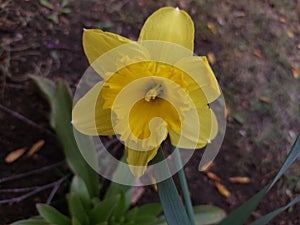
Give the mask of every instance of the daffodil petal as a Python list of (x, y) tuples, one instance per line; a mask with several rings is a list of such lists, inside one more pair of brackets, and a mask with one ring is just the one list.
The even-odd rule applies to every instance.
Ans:
[[(206, 99), (207, 99), (206, 103), (210, 103), (217, 99), (220, 95), (220, 89), (216, 78), (210, 66), (206, 57), (199, 57), (193, 56), (184, 58), (176, 63), (175, 66), (179, 68), (190, 76), (185, 79), (189, 83), (188, 88), (191, 97), (195, 103), (201, 101), (203, 102), (202, 98), (199, 97), (204, 93)], [(203, 93), (199, 93), (200, 90)]]
[[(183, 121), (184, 125), (187, 129), (184, 130), (184, 132), (177, 131), (171, 128), (169, 131), (169, 133), (172, 145), (181, 148), (192, 149), (196, 149), (204, 147), (208, 143), (217, 135), (218, 129), (218, 125), (217, 120), (213, 111), (208, 107), (202, 107), (199, 109), (197, 109), (197, 114), (193, 113), (189, 113), (185, 116), (185, 120)], [(200, 125), (195, 127), (195, 121), (199, 121)], [(199, 135), (197, 137), (194, 135), (197, 130)]]
[(138, 41), (149, 40), (155, 40), (171, 42), (182, 46), (192, 51), (193, 53), (194, 47), (194, 25), (192, 20), (188, 14), (184, 11), (177, 8), (165, 7), (158, 10), (151, 15), (146, 21), (140, 33)]
[(83, 47), (86, 55), (90, 64), (91, 64), (98, 58), (105, 53), (112, 49), (124, 44), (131, 43), (132, 41), (126, 38), (113, 33), (107, 32), (105, 32), (99, 29), (85, 29), (83, 33)]
[(93, 136), (100, 135), (113, 135), (114, 131), (112, 127), (111, 118), (111, 110), (107, 109), (103, 109), (104, 101), (100, 94), (101, 89), (103, 85), (102, 81), (96, 84), (93, 88), (76, 103), (73, 109), (72, 114), (72, 123), (75, 128), (79, 131), (84, 134)]
[(127, 156), (127, 162), (131, 171), (134, 176), (138, 178), (142, 176), (144, 173), (146, 169), (149, 162), (150, 161), (154, 158), (157, 153), (158, 149), (158, 147), (154, 149), (147, 151), (143, 151), (133, 150), (127, 147), (125, 149)]

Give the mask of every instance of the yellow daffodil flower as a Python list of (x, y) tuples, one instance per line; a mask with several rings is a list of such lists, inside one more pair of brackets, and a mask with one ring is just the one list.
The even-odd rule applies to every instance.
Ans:
[(140, 33), (138, 41), (133, 41), (115, 34), (94, 29), (84, 30), (83, 37), (83, 48), (92, 67), (103, 79), (95, 84), (93, 88), (75, 103), (72, 114), (72, 122), (74, 127), (82, 133), (89, 135), (117, 135), (124, 144), (127, 155), (127, 162), (134, 176), (139, 177), (143, 175), (147, 165), (155, 156), (160, 145), (169, 135), (172, 145), (181, 148), (193, 149), (202, 148), (216, 136), (218, 128), (216, 117), (208, 104), (218, 98), (220, 94), (218, 83), (205, 57), (198, 57), (193, 55), (194, 47), (194, 26), (189, 14), (177, 8), (165, 7), (154, 12), (146, 21)]

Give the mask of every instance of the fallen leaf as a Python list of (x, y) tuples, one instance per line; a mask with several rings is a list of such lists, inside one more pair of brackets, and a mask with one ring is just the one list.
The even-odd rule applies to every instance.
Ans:
[(280, 17), (279, 20), (280, 22), (286, 24), (287, 22), (287, 18), (285, 17)]
[(271, 104), (272, 102), (273, 101), (269, 98), (265, 96), (260, 96), (259, 99), (260, 101), (267, 104)]
[(286, 32), (288, 37), (290, 38), (294, 38), (294, 32), (292, 30), (288, 29)]
[(230, 177), (229, 180), (231, 183), (235, 183), (244, 184), (250, 183), (250, 178), (248, 177), (242, 177), (239, 176), (235, 177)]
[(231, 194), (226, 187), (222, 184), (218, 182), (213, 183), (215, 184), (215, 186), (220, 194), (225, 197), (227, 198), (230, 197)]
[(216, 27), (212, 22), (208, 22), (207, 25), (208, 29), (212, 32), (210, 33), (217, 34), (217, 30)]
[(215, 64), (216, 60), (215, 56), (213, 52), (208, 52), (207, 56), (209, 61), (211, 64)]
[(253, 55), (254, 55), (259, 58), (262, 58), (262, 54), (261, 50), (257, 49), (254, 49), (253, 51)]
[(34, 144), (32, 146), (29, 151), (28, 150), (27, 156), (31, 156), (35, 153), (40, 150), (45, 143), (45, 141), (41, 139), (41, 140), (38, 141)]
[(25, 153), (26, 149), (27, 148), (21, 148), (16, 150), (15, 150), (9, 153), (5, 158), (5, 162), (8, 163), (12, 163), (18, 159)]
[(297, 67), (296, 66), (292, 66), (291, 68), (293, 76), (295, 79), (299, 79), (300, 77), (299, 71)]
[(207, 172), (206, 175), (208, 178), (214, 181), (220, 182), (221, 180), (217, 175), (211, 172)]
[(241, 58), (243, 56), (242, 52), (241, 52), (237, 50), (236, 51), (235, 49), (234, 54), (236, 58)]

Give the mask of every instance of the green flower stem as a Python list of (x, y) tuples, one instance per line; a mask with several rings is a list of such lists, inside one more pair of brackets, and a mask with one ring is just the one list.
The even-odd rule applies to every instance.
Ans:
[(157, 183), (158, 192), (164, 212), (168, 225), (193, 225), (190, 220), (182, 203), (177, 190), (168, 166), (165, 159), (162, 149), (160, 147), (157, 154), (153, 160), (153, 164), (154, 163), (158, 165), (154, 168), (154, 174), (156, 179), (159, 180), (163, 177), (169, 177), (161, 182)]
[[(184, 199), (187, 210), (188, 215), (193, 225), (197, 224), (196, 223), (193, 208), (190, 197), (189, 190), (187, 183), (186, 177), (185, 176), (183, 167), (181, 159), (179, 150), (176, 148), (172, 146), (172, 150), (174, 151), (174, 158), (175, 164), (177, 168), (179, 170), (178, 173), (179, 180), (183, 194)], [(178, 168), (182, 168), (180, 169)]]

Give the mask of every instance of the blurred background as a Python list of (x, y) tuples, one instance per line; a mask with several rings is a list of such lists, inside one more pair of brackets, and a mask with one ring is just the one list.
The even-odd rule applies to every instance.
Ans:
[[(195, 54), (207, 56), (223, 91), (226, 103), (227, 132), (220, 152), (208, 174), (197, 171), (201, 153), (197, 153), (185, 168), (190, 188), (193, 204), (210, 204), (218, 206), (229, 212), (235, 208), (258, 191), (274, 177), (300, 131), (300, 2), (296, 0), (254, 0), (250, 1), (216, 0), (155, 1), (135, 0), (0, 0), (0, 121), (0, 224), (6, 224), (21, 218), (27, 218), (37, 214), (35, 204), (39, 202), (46, 202), (54, 189), (40, 188), (35, 194), (24, 197), (20, 189), (33, 186), (42, 187), (52, 182), (68, 171), (60, 145), (50, 127), (48, 119), (49, 106), (34, 84), (30, 81), (29, 76), (34, 75), (50, 78), (51, 80), (66, 79), (73, 91), (88, 65), (82, 49), (81, 39), (83, 28), (96, 28), (116, 33), (134, 40), (138, 38), (139, 32), (146, 18), (157, 9), (164, 6), (174, 6), (187, 11), (191, 16), (195, 25)], [(296, 195), (300, 193), (300, 161), (298, 160), (275, 186), (252, 216), (254, 219), (285, 204)], [(299, 205), (288, 209), (269, 224), (277, 225), (293, 225), (300, 224)], [(51, 199), (53, 205), (65, 211), (65, 194), (68, 189), (68, 181), (60, 184)], [(159, 200), (154, 187), (145, 187), (132, 205)], [(213, 175), (218, 177), (222, 186), (216, 187)], [(28, 149), (32, 150), (33, 154), (23, 154)], [(29, 174), (19, 177), (24, 171)], [(235, 180), (231, 177), (240, 178)]]

